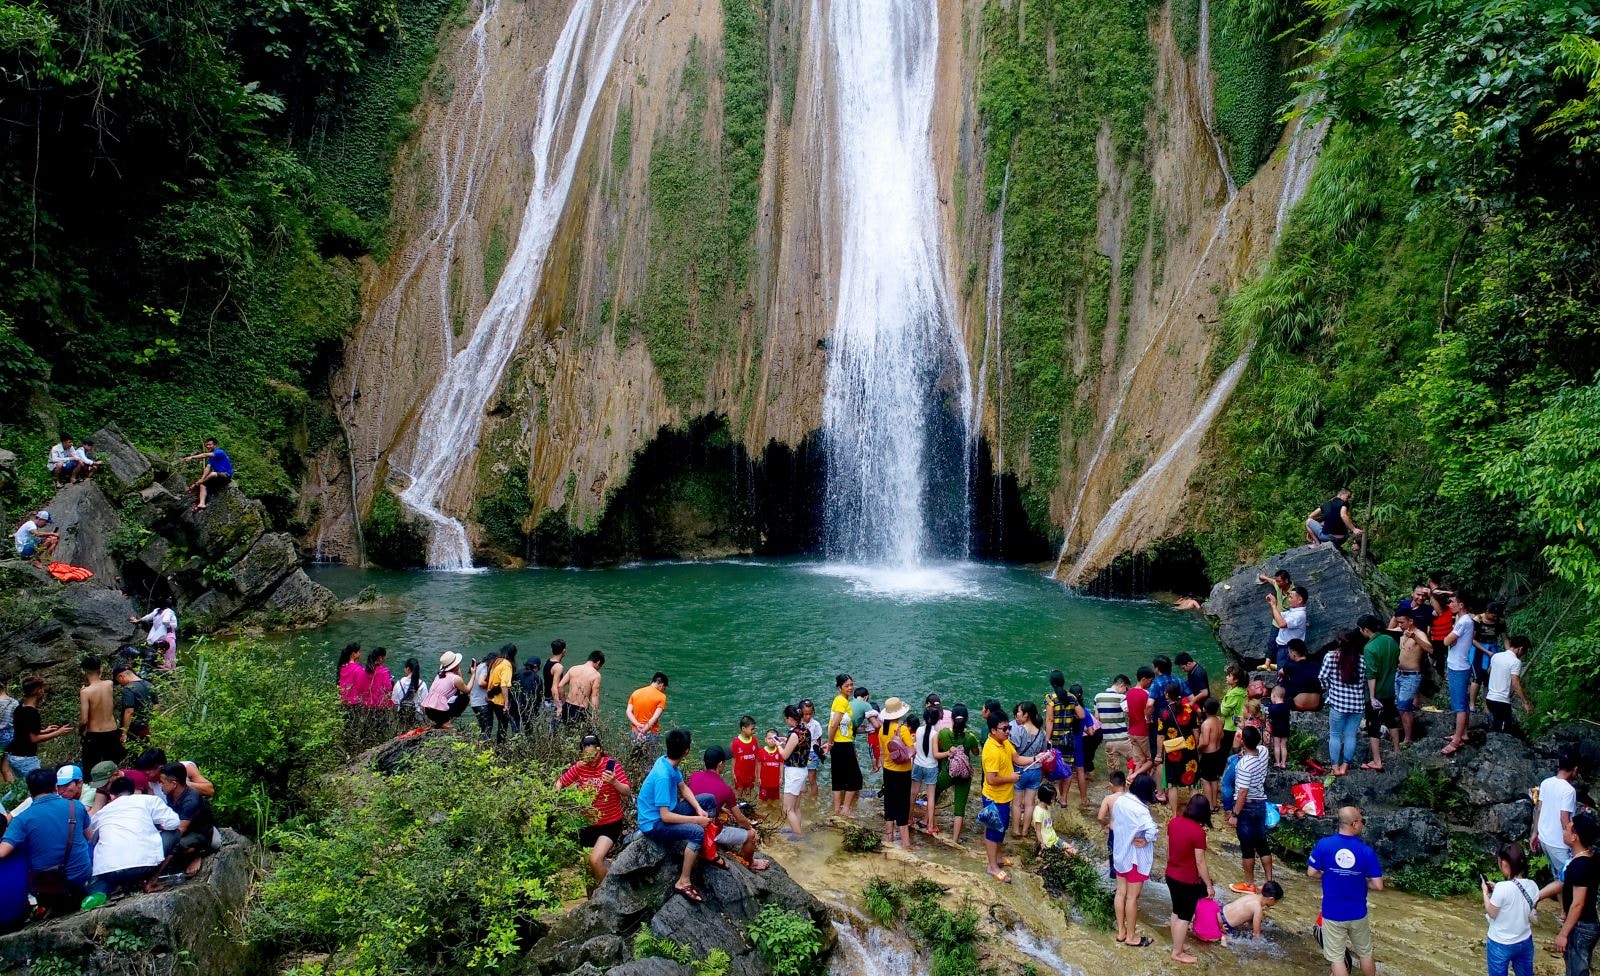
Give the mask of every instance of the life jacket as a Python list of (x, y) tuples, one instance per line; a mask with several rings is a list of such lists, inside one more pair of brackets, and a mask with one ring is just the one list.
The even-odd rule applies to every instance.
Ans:
[(59, 581), (66, 583), (85, 581), (93, 578), (94, 573), (85, 567), (76, 566), (60, 562), (53, 562), (47, 567), (47, 572)]

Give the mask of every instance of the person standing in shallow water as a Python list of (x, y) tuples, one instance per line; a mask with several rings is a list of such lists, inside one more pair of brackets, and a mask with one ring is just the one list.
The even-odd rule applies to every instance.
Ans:
[(1149, 947), (1154, 940), (1137, 932), (1138, 904), (1144, 882), (1149, 879), (1153, 865), (1154, 847), (1160, 831), (1150, 813), (1150, 805), (1155, 802), (1157, 784), (1149, 774), (1139, 774), (1113, 803), (1111, 813), (1111, 834), (1114, 839), (1112, 866), (1116, 876), (1115, 913), (1118, 933), (1116, 939), (1119, 944), (1135, 948)]
[(1362, 810), (1347, 805), (1338, 811), (1339, 833), (1318, 841), (1308, 858), (1307, 876), (1322, 883), (1323, 948), (1325, 959), (1330, 963), (1332, 976), (1349, 976), (1345, 960), (1347, 950), (1357, 959), (1364, 976), (1375, 976), (1376, 968), (1367, 899), (1369, 891), (1381, 891), (1385, 887), (1377, 854), (1359, 838), (1365, 825)]
[(783, 764), (782, 805), (789, 827), (788, 839), (792, 841), (802, 839), (800, 800), (809, 776), (808, 764), (811, 751), (810, 732), (803, 719), (803, 712), (799, 706), (791, 704), (784, 708), (784, 717), (787, 729), (779, 749)]
[(956, 703), (951, 710), (951, 728), (939, 730), (937, 734), (938, 752), (941, 756), (935, 802), (947, 790), (952, 790), (952, 842), (960, 844), (974, 769), (981, 765), (982, 741), (968, 727), (969, 711), (963, 703)]
[(836, 678), (837, 694), (831, 705), (827, 733), (830, 744), (833, 811), (835, 815), (851, 816), (862, 785), (862, 775), (855, 747), (856, 715), (852, 702), (854, 687), (853, 679), (847, 674), (838, 674)]
[(883, 797), (886, 845), (895, 842), (897, 835), (901, 849), (910, 849), (910, 837), (912, 770), (915, 753), (915, 741), (912, 729), (905, 720), (911, 707), (896, 696), (886, 700), (882, 715), (884, 723), (882, 738), (884, 744), (883, 767)]

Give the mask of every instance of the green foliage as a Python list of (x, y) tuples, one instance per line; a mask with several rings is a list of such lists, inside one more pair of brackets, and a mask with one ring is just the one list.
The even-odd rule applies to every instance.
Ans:
[(854, 825), (850, 825), (845, 828), (842, 844), (843, 849), (851, 853), (874, 853), (882, 848), (882, 837), (880, 832), (871, 828)]
[(29, 976), (84, 976), (87, 970), (81, 961), (59, 954), (43, 954), (32, 961), (28, 968)]
[(109, 953), (117, 955), (136, 955), (150, 949), (153, 943), (149, 937), (133, 929), (120, 926), (114, 926), (107, 929), (99, 941), (100, 947)]
[(1225, 148), (1235, 184), (1243, 185), (1272, 151), (1279, 135), (1279, 107), (1287, 100), (1289, 90), (1275, 44), (1257, 30), (1257, 22), (1252, 20), (1249, 0), (1220, 0), (1212, 5), (1212, 64), (1216, 74), (1214, 111), (1217, 133)]
[(748, 925), (746, 934), (775, 976), (812, 976), (823, 971), (823, 936), (810, 919), (793, 911), (769, 904)]
[(334, 748), (340, 737), (342, 718), (333, 681), (325, 681), (310, 681), (291, 676), (264, 659), (265, 649), (249, 640), (226, 646), (201, 642), (192, 649), (175, 681), (161, 688), (162, 705), (152, 717), (153, 742), (172, 756), (194, 761), (217, 787), (212, 804), (220, 823), (242, 829), (256, 826), (267, 809), (287, 816), (304, 807), (321, 777), (339, 759)]
[(914, 934), (924, 943), (930, 954), (930, 976), (978, 976), (982, 971), (978, 961), (978, 949), (982, 942), (978, 913), (970, 901), (964, 902), (959, 910), (950, 910), (935, 900), (935, 896), (928, 896), (919, 900), (914, 910), (908, 914), (907, 921)]
[(690, 965), (692, 976), (729, 976), (731, 969), (731, 958), (727, 952), (721, 949), (713, 949), (704, 959), (692, 961)]
[(683, 965), (689, 965), (693, 958), (693, 951), (689, 946), (655, 936), (648, 926), (641, 926), (635, 936), (633, 944), (633, 954), (635, 959), (653, 958), (665, 958)]
[(1464, 793), (1455, 787), (1454, 780), (1446, 770), (1418, 769), (1411, 770), (1395, 795), (1400, 805), (1410, 807), (1420, 807), (1432, 810), (1448, 818), (1458, 817), (1468, 812), (1468, 805)]
[(1115, 920), (1114, 892), (1104, 885), (1099, 865), (1092, 863), (1084, 856), (1061, 849), (1043, 851), (1033, 868), (1039, 873), (1047, 891), (1053, 896), (1069, 898), (1082, 917), (1083, 922), (1091, 927), (1103, 930), (1111, 928)]
[(863, 897), (866, 914), (880, 925), (891, 926), (895, 924), (902, 900), (902, 892), (897, 884), (881, 877), (872, 877), (863, 890)]
[(1463, 895), (1478, 889), (1480, 875), (1493, 874), (1495, 867), (1493, 856), (1462, 837), (1450, 837), (1444, 863), (1438, 866), (1411, 866), (1388, 873), (1389, 880), (1396, 889), (1437, 899)]
[(525, 553), (530, 534), (523, 528), (534, 502), (528, 492), (528, 468), (516, 467), (504, 473), (498, 488), (480, 496), (474, 512), (474, 519), (483, 529), (489, 540), (507, 552), (520, 555)]
[(405, 509), (403, 503), (390, 491), (384, 489), (375, 493), (367, 516), (363, 521), (363, 533), (367, 558), (377, 565), (392, 568), (410, 568), (425, 565), (428, 531), (425, 523)]
[(508, 243), (504, 220), (496, 220), (491, 229), (489, 240), (486, 244), (483, 257), (483, 274), (485, 295), (492, 295), (504, 269), (508, 256)]
[(1282, 819), (1272, 833), (1273, 850), (1283, 862), (1296, 867), (1303, 867), (1307, 862), (1309, 855), (1319, 838), (1309, 830), (1302, 820), (1292, 817)]
[[(1145, 118), (1156, 68), (1148, 37), (1148, 5), (1110, 0), (1059, 0), (1025, 7), (992, 0), (984, 9), (984, 53), (979, 86), (979, 108), (987, 129), (985, 169), (987, 206), (997, 208), (1007, 175), (1004, 319), (1007, 388), (1004, 439), (1009, 456), (1027, 458), (1019, 475), (1032, 519), (1041, 526), (1048, 520), (1046, 498), (1059, 479), (1063, 436), (1081, 377), (1067, 354), (1077, 324), (1070, 311), (1082, 300), (1094, 306), (1081, 326), (1098, 335), (1112, 313), (1104, 307), (1108, 272), (1094, 242), (1100, 191), (1095, 149), (1102, 127), (1108, 127), (1117, 164), (1142, 168), (1146, 141)], [(1124, 252), (1141, 252), (1147, 227), (1141, 223), (1127, 229)]]
[(583, 821), (581, 796), (556, 789), (550, 768), (506, 760), (470, 742), (431, 744), (388, 777), (365, 771), (344, 778), (340, 788), (347, 798), (323, 817), (274, 829), (267, 839), (278, 851), (247, 922), (253, 938), (339, 953), (339, 973), (421, 974), (447, 970), (496, 968), (526, 952), (534, 935), (533, 919), (583, 891), (573, 833)]

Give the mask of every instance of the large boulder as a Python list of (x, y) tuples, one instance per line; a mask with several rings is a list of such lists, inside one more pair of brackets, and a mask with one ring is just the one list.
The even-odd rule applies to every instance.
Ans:
[[(139, 973), (157, 976), (243, 976), (260, 971), (255, 952), (239, 931), (239, 922), (254, 875), (251, 844), (229, 830), (224, 832), (224, 845), (193, 878), (166, 891), (130, 896), (89, 912), (79, 912), (0, 936), (0, 971), (25, 973), (39, 959), (60, 959), (62, 967), (51, 972)], [(114, 948), (105, 943), (111, 933), (128, 933), (127, 941)], [(144, 948), (131, 948), (130, 941)]]
[[(1434, 812), (1418, 808), (1403, 808), (1397, 810), (1380, 812), (1364, 809), (1365, 822), (1362, 838), (1376, 852), (1385, 871), (1414, 866), (1436, 865), (1442, 859), (1448, 847), (1449, 829)], [(1336, 833), (1338, 829), (1337, 811), (1330, 807), (1329, 816), (1300, 818), (1290, 821), (1289, 831), (1306, 834), (1310, 844)]]
[(548, 933), (534, 946), (526, 960), (528, 973), (543, 976), (575, 976), (593, 967), (614, 976), (650, 976), (679, 973), (674, 964), (651, 960), (637, 960), (608, 968), (619, 943), (631, 946), (633, 934), (644, 924), (656, 936), (688, 947), (695, 958), (703, 958), (717, 948), (730, 955), (730, 972), (736, 976), (769, 976), (770, 970), (745, 938), (745, 927), (765, 906), (776, 905), (809, 917), (822, 933), (831, 953), (836, 936), (827, 907), (799, 886), (775, 863), (765, 872), (752, 872), (730, 858), (726, 868), (699, 867), (695, 879), (705, 900), (698, 905), (671, 892), (681, 861), (681, 848), (670, 852), (654, 842), (640, 838), (625, 846), (589, 900), (552, 922)]
[(262, 606), (265, 621), (283, 627), (303, 627), (321, 624), (338, 604), (338, 599), (330, 590), (310, 579), (302, 569), (296, 568), (281, 581)]
[(238, 595), (242, 603), (252, 604), (265, 597), (299, 565), (299, 557), (291, 537), (283, 533), (269, 533), (260, 537), (230, 571)]
[(123, 491), (134, 490), (144, 487), (153, 479), (154, 473), (150, 460), (129, 443), (114, 425), (109, 425), (94, 433), (93, 438), (95, 455), (104, 465), (104, 474), (108, 475), (115, 486)]
[(128, 597), (119, 591), (95, 587), (82, 583), (65, 586), (58, 597), (58, 617), (65, 625), (70, 636), (87, 649), (110, 650), (133, 636), (135, 627), (128, 618), (134, 614), (134, 607)]
[[(194, 533), (199, 554), (209, 562), (230, 565), (250, 550), (265, 532), (269, 522), (264, 504), (247, 496), (235, 486), (231, 485), (223, 491), (209, 495), (206, 509), (192, 512), (185, 516)], [(178, 484), (177, 489), (180, 494), (184, 486)]]
[(1457, 785), (1464, 790), (1467, 801), (1475, 806), (1484, 807), (1525, 798), (1530, 787), (1535, 786), (1548, 774), (1547, 767), (1532, 747), (1522, 740), (1505, 733), (1486, 733), (1485, 742), (1472, 761), (1463, 765)]
[(62, 488), (49, 504), (52, 517), (61, 539), (54, 556), (55, 560), (88, 569), (94, 573), (94, 584), (101, 586), (115, 586), (118, 578), (117, 568), (111, 553), (111, 545), (121, 526), (121, 517), (99, 486), (92, 482), (83, 482)]
[(1352, 627), (1362, 614), (1378, 612), (1379, 608), (1344, 555), (1332, 545), (1322, 545), (1313, 550), (1301, 545), (1272, 557), (1262, 564), (1245, 568), (1214, 586), (1203, 610), (1217, 622), (1219, 642), (1231, 653), (1246, 659), (1261, 659), (1275, 631), (1272, 615), (1265, 601), (1272, 588), (1257, 582), (1257, 575), (1272, 575), (1281, 568), (1288, 571), (1296, 585), (1304, 585), (1309, 590), (1307, 644), (1314, 651), (1328, 642), (1340, 631)]

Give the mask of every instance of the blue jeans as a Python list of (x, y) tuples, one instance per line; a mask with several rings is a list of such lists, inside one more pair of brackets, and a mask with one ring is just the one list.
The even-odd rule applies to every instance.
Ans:
[(1470, 669), (1457, 670), (1447, 669), (1447, 676), (1450, 704), (1453, 712), (1471, 712), (1470, 688), (1472, 673)]
[[(681, 823), (671, 824), (659, 822), (643, 835), (666, 849), (674, 842), (682, 841), (689, 849), (698, 853), (702, 847), (706, 828), (698, 825)], [(711, 815), (715, 813), (716, 805), (716, 798), (709, 794), (697, 794), (696, 799), (702, 810)], [(680, 800), (671, 812), (684, 816), (694, 815), (694, 810), (687, 801)]]
[(1487, 976), (1507, 976), (1508, 969), (1516, 976), (1532, 976), (1534, 959), (1534, 941), (1531, 937), (1515, 945), (1507, 945), (1486, 939)]
[(1347, 765), (1355, 759), (1362, 712), (1347, 713), (1336, 709), (1330, 709), (1329, 750), (1331, 763), (1336, 766)]

